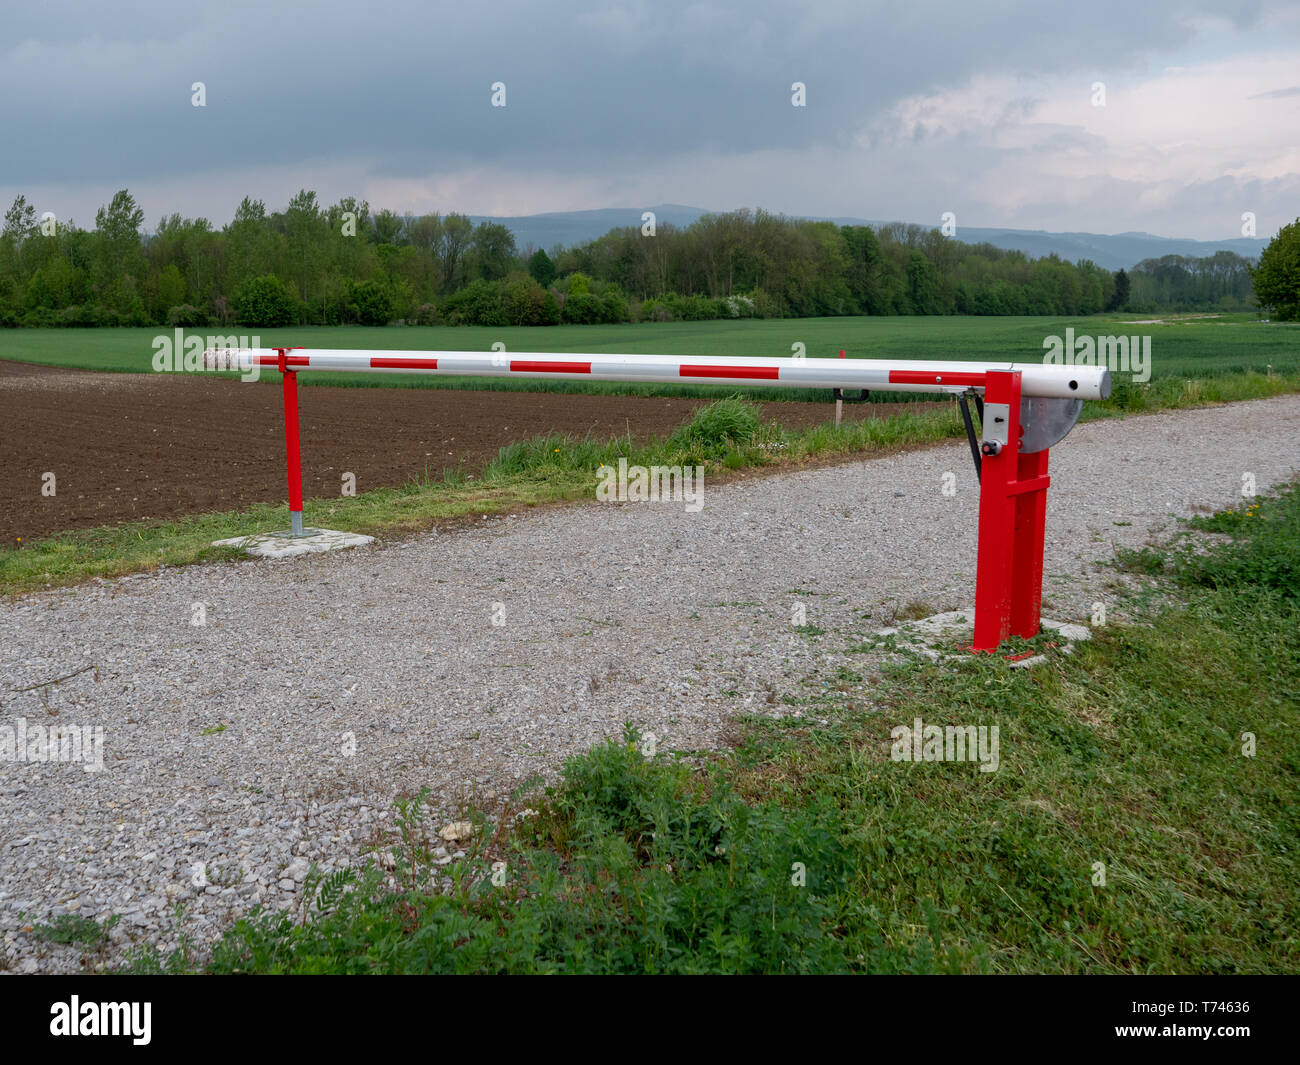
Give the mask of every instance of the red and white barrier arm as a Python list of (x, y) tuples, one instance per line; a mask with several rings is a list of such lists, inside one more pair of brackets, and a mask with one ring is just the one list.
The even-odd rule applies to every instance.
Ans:
[(379, 372), (564, 380), (580, 379), (635, 383), (691, 383), (761, 387), (866, 389), (878, 391), (957, 393), (970, 389), (983, 390), (987, 372), (1012, 371), (1021, 373), (1022, 394), (1029, 397), (1102, 400), (1110, 394), (1110, 377), (1106, 367), (975, 362), (808, 358), (768, 358), (606, 354), (440, 351), (385, 351), (330, 349), (261, 349), (205, 351), (205, 365), (211, 368), (238, 368), (237, 363), (278, 369), (283, 351), (286, 368), (292, 371)]

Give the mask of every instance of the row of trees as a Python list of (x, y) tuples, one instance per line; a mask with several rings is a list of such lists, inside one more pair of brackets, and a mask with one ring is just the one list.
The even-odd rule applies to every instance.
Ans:
[(898, 223), (877, 228), (798, 220), (749, 209), (703, 217), (687, 228), (661, 225), (652, 236), (629, 226), (569, 249), (518, 249), (508, 228), (454, 214), (406, 217), (348, 198), (326, 207), (304, 189), (277, 213), (246, 197), (223, 229), (202, 218), (164, 217), (153, 234), (143, 233), (144, 212), (125, 189), (97, 213), (93, 230), (37, 215), (21, 195), (6, 212), (0, 240), (0, 325), (386, 324), (393, 321), (492, 325), (871, 314), (1077, 315), (1105, 310), (1245, 306), (1250, 296), (1249, 264), (1227, 251), (1203, 260), (1171, 256), (1113, 274), (1089, 261), (1072, 263), (952, 240), (936, 230)]
[(1203, 258), (1173, 255), (1141, 261), (1131, 272), (1131, 294), (1128, 304), (1134, 310), (1168, 310), (1179, 311), (1201, 309), (1236, 310), (1250, 308), (1253, 293), (1251, 263), (1230, 251), (1222, 251)]

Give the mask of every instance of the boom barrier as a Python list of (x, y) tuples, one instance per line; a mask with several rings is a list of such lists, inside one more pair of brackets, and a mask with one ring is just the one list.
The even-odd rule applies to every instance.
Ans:
[[(208, 369), (246, 370), (254, 366), (275, 368), (282, 374), (291, 536), (304, 536), (296, 374), (302, 371), (361, 372), (640, 383), (711, 384), (753, 388), (805, 388), (950, 394), (958, 397), (980, 483), (973, 651), (993, 651), (1010, 635), (1031, 638), (1039, 632), (1049, 450), (1073, 428), (1085, 400), (1103, 400), (1110, 394), (1110, 376), (1106, 367), (979, 362), (802, 358), (739, 358), (637, 354), (584, 354), (264, 348), (260, 349), (209, 349), (203, 356)], [(978, 434), (968, 404), (973, 399), (981, 422)]]

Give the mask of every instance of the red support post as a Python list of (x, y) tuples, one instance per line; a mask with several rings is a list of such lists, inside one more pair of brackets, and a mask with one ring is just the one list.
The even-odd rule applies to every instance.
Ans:
[(1046, 503), (1048, 452), (1020, 453), (1020, 419), (1021, 384), (1019, 372), (991, 371), (985, 377), (985, 439), (990, 438), (990, 419), (1006, 418), (1006, 444), (994, 452), (982, 451), (973, 651), (993, 652), (1010, 635), (1032, 638), (1040, 630), (1040, 618)]
[(282, 386), (285, 420), (287, 473), (291, 526), (290, 535), (303, 536), (302, 512), (303, 504), (301, 469), (299, 419), (296, 378), (296, 372), (287, 368), (287, 349), (279, 348), (278, 353), (278, 367), (282, 375)]
[(1049, 453), (1047, 449), (1018, 456), (1017, 483), (1010, 624), (1011, 635), (1031, 638), (1039, 633), (1041, 607), (1047, 489), (1050, 480), (1047, 475)]

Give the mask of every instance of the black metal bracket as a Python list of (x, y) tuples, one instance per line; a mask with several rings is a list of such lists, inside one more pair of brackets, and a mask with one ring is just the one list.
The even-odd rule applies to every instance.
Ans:
[(856, 398), (847, 397), (843, 394), (843, 390), (836, 387), (833, 391), (833, 398), (844, 402), (853, 403), (860, 403), (867, 402), (870, 394), (868, 389), (860, 389), (860, 395)]
[(959, 395), (959, 404), (974, 464), (978, 482), (981, 478), (982, 468), (982, 457), (978, 439), (969, 408), (968, 397), (974, 397), (981, 425), (983, 421), (983, 398), (973, 390)]

